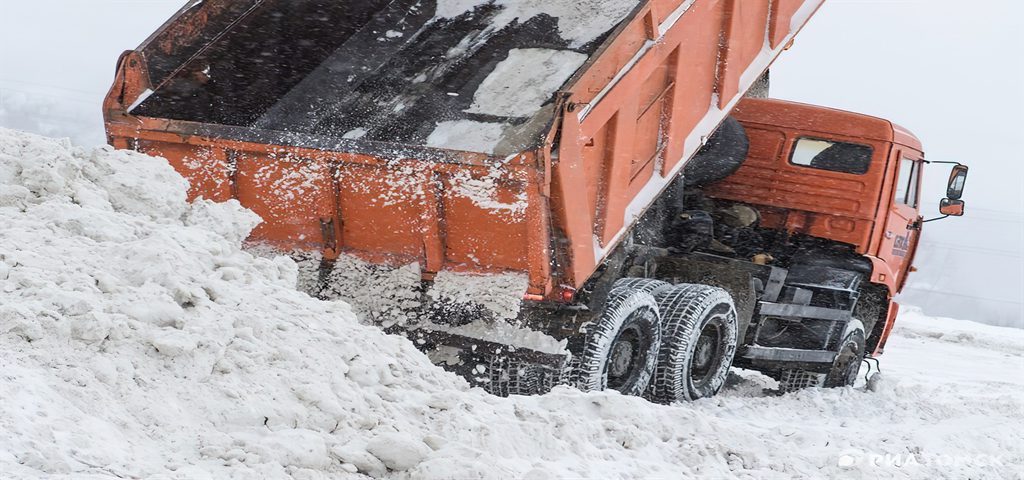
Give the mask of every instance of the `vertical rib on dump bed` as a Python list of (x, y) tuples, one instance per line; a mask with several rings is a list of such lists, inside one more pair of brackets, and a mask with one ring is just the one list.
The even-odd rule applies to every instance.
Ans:
[[(265, 218), (251, 239), (283, 249), (320, 252), (328, 260), (347, 254), (375, 263), (398, 265), (418, 262), (427, 280), (440, 271), (481, 273), (520, 272), (529, 277), (529, 295), (558, 299), (558, 286), (580, 287), (629, 228), (821, 4), (823, 0), (629, 0), (553, 1), (543, 6), (500, 0), (462, 11), (443, 1), (209, 0), (190, 3), (139, 48), (123, 55), (104, 109), (111, 144), (163, 156), (191, 182), (190, 196), (222, 201), (235, 198)], [(541, 89), (536, 105), (506, 103), (525, 86)], [(585, 19), (585, 29), (552, 15), (557, 12)]]

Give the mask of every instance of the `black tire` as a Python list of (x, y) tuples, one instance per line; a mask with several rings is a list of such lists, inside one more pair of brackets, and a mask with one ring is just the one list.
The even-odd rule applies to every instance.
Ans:
[(844, 330), (838, 353), (829, 372), (825, 373), (819, 373), (793, 369), (783, 370), (779, 382), (781, 392), (786, 393), (795, 391), (805, 388), (833, 388), (854, 385), (866, 352), (866, 337), (864, 327), (861, 321), (854, 319), (849, 322)]
[(727, 117), (683, 169), (683, 182), (686, 187), (701, 186), (716, 182), (724, 179), (736, 171), (746, 159), (749, 148), (749, 140), (741, 123), (733, 117)]
[(660, 339), (660, 318), (656, 302), (650, 293), (618, 285), (609, 293), (600, 317), (586, 327), (586, 339), (577, 368), (575, 384), (582, 391), (597, 391), (609, 388), (628, 395), (640, 395), (646, 390), (655, 366)]
[(491, 358), (489, 369), (492, 379), (486, 388), (490, 394), (505, 397), (511, 395), (542, 395), (549, 392), (562, 381), (561, 371), (559, 368), (514, 361), (506, 357)]
[(654, 294), (662, 314), (662, 343), (659, 353), (658, 363), (647, 394), (651, 401), (664, 404), (710, 397), (716, 394), (724, 385), (735, 354), (738, 342), (738, 319), (732, 296), (723, 289), (704, 285), (682, 284), (656, 290)]

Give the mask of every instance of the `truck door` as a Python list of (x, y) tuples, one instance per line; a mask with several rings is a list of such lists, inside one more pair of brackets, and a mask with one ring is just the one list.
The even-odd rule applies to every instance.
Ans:
[(895, 148), (893, 159), (897, 162), (894, 180), (893, 196), (889, 202), (889, 214), (879, 255), (892, 269), (896, 276), (895, 283), (898, 289), (901, 289), (907, 275), (914, 250), (920, 234), (919, 197), (921, 171), (923, 166), (922, 155), (914, 150)]

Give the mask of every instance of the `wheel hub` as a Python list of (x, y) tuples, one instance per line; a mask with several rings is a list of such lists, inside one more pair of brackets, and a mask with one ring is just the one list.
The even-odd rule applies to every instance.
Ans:
[(857, 346), (851, 343), (846, 345), (836, 358), (833, 368), (840, 376), (844, 385), (852, 385), (856, 378), (856, 376), (859, 372), (860, 362), (858, 361)]
[(699, 386), (709, 382), (718, 369), (719, 359), (722, 355), (723, 334), (720, 323), (722, 319), (712, 318), (702, 329), (696, 341), (690, 364), (690, 373), (691, 379), (695, 385)]
[(646, 352), (651, 339), (635, 326), (630, 326), (623, 330), (613, 342), (608, 354), (605, 372), (607, 379), (607, 388), (616, 389), (630, 385), (637, 375), (644, 367), (646, 360)]
[(699, 340), (694, 353), (694, 366), (698, 369), (706, 369), (712, 361), (713, 348), (713, 340), (710, 336), (702, 335)]
[(620, 377), (624, 375), (629, 371), (633, 358), (634, 347), (630, 341), (623, 339), (619, 339), (613, 346), (609, 374), (614, 377)]

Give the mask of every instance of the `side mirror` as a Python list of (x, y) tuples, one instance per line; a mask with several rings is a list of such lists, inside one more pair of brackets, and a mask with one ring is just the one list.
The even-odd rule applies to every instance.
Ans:
[[(948, 216), (962, 216), (964, 213), (965, 202), (963, 200), (948, 198), (940, 200), (939, 210), (941, 214)], [(962, 181), (961, 183), (961, 190), (962, 188)], [(951, 187), (952, 189), (952, 182)]]
[(968, 166), (959, 164), (953, 167), (949, 179), (947, 189), (947, 200), (959, 200), (962, 196), (968, 171)]

